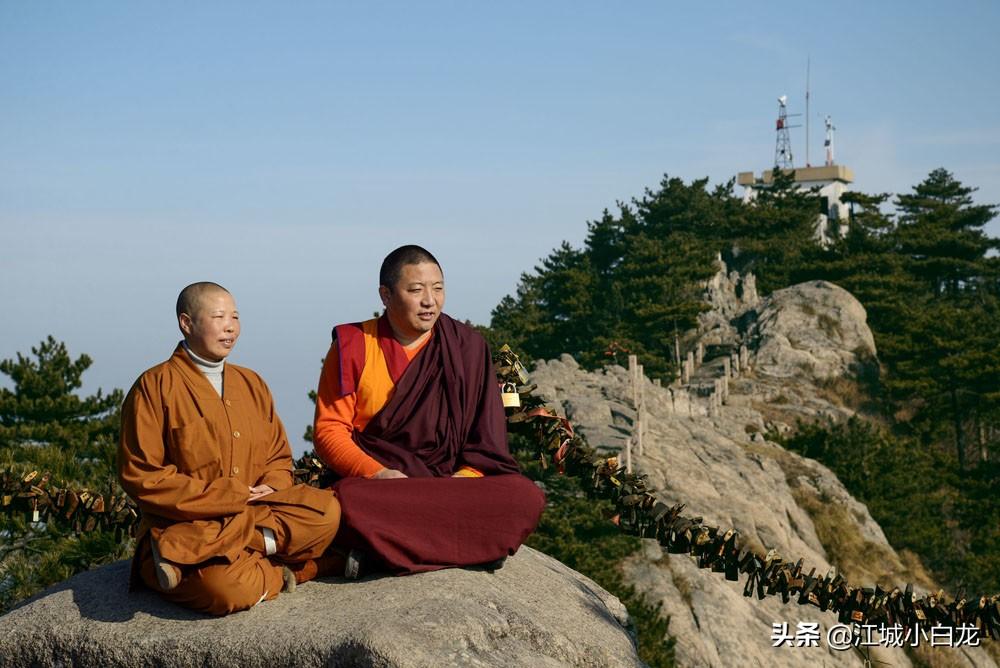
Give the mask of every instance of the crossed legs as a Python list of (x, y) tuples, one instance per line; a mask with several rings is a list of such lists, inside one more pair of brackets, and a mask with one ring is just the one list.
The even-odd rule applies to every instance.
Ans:
[[(300, 492), (309, 497), (309, 503), (287, 502), (288, 494), (276, 493), (275, 503), (267, 503), (265, 497), (244, 511), (254, 514), (255, 529), (248, 544), (231, 560), (220, 557), (182, 568), (180, 580), (176, 587), (165, 591), (157, 578), (150, 540), (142, 540), (138, 548), (139, 574), (144, 584), (168, 600), (189, 608), (214, 615), (223, 615), (249, 608), (263, 600), (270, 600), (278, 596), (285, 584), (283, 575), (286, 564), (299, 572), (316, 573), (316, 569), (303, 569), (297, 566), (321, 558), (336, 534), (340, 521), (340, 504), (330, 491), (305, 488)], [(268, 556), (261, 528), (270, 528), (275, 537), (276, 551)]]

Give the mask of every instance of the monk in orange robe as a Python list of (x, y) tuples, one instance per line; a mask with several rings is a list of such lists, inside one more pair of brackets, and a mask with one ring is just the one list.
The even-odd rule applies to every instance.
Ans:
[(318, 386), (314, 428), (315, 451), (341, 479), (334, 486), (342, 506), (342, 527), (335, 544), (364, 552), (380, 566), (400, 575), (454, 566), (496, 563), (515, 551), (536, 526), (544, 504), (544, 495), (534, 483), (522, 476), (508, 449), (505, 417), (488, 347), (479, 332), (443, 314), (445, 293), (442, 269), (432, 254), (418, 246), (404, 246), (388, 254), (381, 268), (379, 293), (385, 309), (384, 316), (363, 322), (336, 326)]
[(267, 385), (254, 371), (225, 362), (240, 334), (239, 316), (232, 295), (216, 283), (196, 283), (184, 289), (177, 300), (177, 319), (184, 338), (167, 361), (141, 374), (124, 401), (118, 458), (119, 482), (142, 510), (132, 574), (132, 585), (144, 584), (168, 600), (217, 616), (245, 609), (315, 576), (344, 566), (342, 558), (324, 556), (339, 527), (340, 506), (332, 491), (293, 484), (291, 450)]

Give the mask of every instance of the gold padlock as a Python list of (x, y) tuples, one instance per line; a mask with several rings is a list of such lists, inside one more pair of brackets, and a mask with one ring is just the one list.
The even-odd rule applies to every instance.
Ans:
[(520, 398), (513, 383), (508, 382), (502, 385), (501, 394), (503, 404), (505, 408), (519, 408), (521, 405)]

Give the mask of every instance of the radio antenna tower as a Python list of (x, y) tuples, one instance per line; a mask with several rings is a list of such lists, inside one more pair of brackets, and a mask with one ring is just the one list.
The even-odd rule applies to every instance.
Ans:
[(811, 58), (807, 56), (807, 72), (805, 98), (805, 128), (806, 138), (805, 142), (806, 150), (806, 167), (810, 167), (810, 121), (810, 62)]
[(834, 164), (834, 134), (835, 128), (833, 124), (830, 115), (826, 115), (825, 120), (826, 134), (824, 143), (826, 154), (826, 165), (830, 166)]
[(775, 168), (786, 169), (793, 169), (793, 159), (789, 129), (800, 126), (790, 126), (788, 122), (789, 115), (787, 112), (787, 96), (783, 95), (778, 98), (778, 118), (776, 122), (776, 134), (777, 132), (775, 155)]

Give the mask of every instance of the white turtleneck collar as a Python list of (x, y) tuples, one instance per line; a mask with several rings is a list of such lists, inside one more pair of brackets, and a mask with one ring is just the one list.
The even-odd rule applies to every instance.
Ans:
[(182, 344), (186, 352), (197, 367), (201, 370), (221, 398), (223, 391), (223, 374), (225, 361), (224, 359), (217, 362), (207, 360), (199, 356), (192, 351), (185, 340)]

